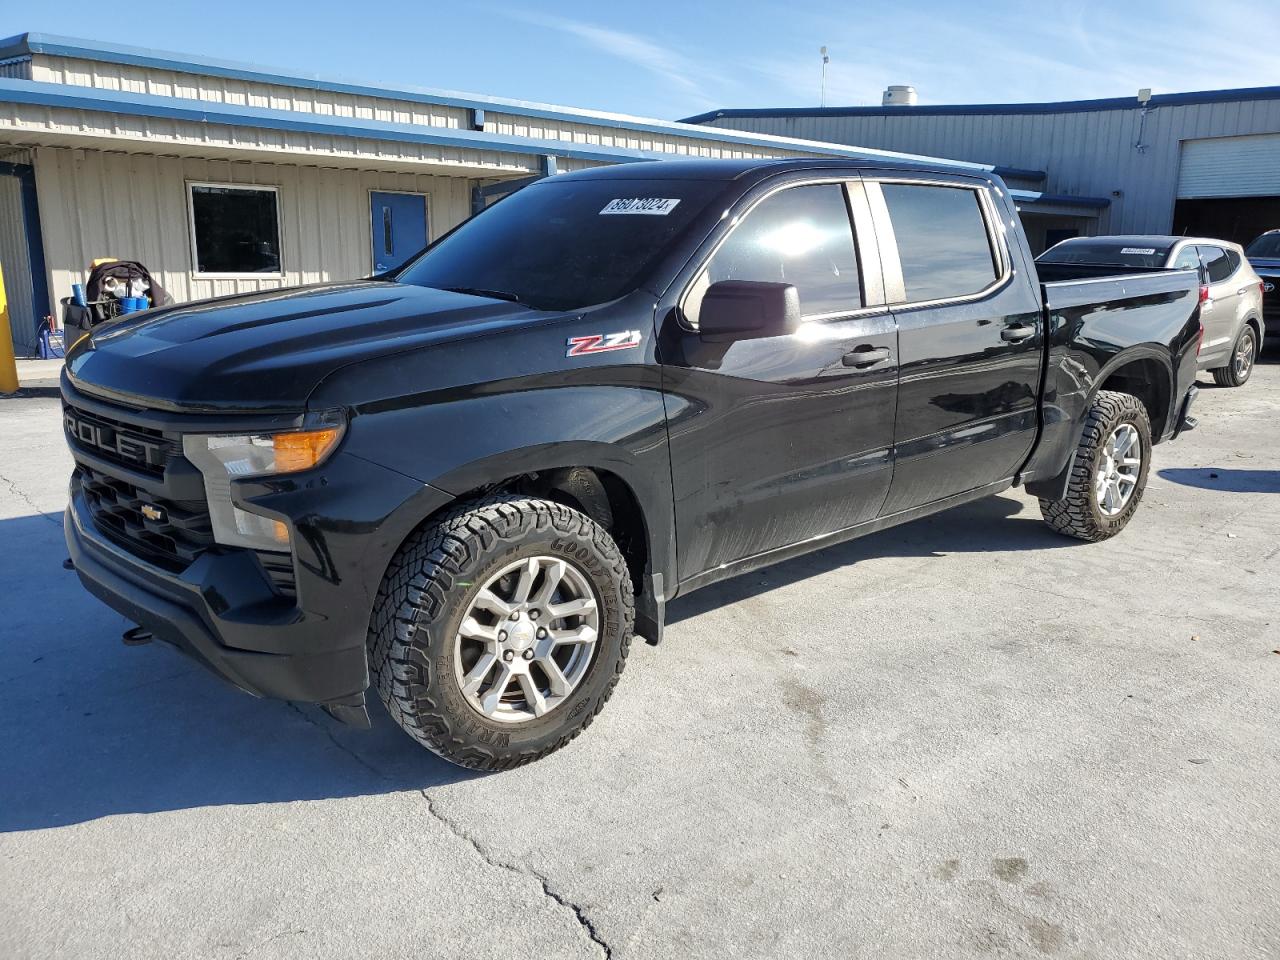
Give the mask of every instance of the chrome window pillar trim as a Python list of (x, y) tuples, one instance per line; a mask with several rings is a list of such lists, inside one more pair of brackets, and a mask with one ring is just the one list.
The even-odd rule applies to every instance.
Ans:
[(852, 218), (855, 246), (861, 278), (864, 308), (882, 309), (887, 303), (881, 250), (867, 193), (861, 177), (844, 182), (846, 199)]

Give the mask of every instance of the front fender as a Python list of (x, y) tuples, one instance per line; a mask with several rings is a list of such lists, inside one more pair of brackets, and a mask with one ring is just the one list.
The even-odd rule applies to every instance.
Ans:
[(674, 525), (664, 409), (660, 389), (596, 385), (503, 393), (354, 417), (346, 449), (457, 497), (524, 475), (572, 466), (582, 466), (615, 475), (629, 487), (642, 508), (652, 568), (673, 583)]

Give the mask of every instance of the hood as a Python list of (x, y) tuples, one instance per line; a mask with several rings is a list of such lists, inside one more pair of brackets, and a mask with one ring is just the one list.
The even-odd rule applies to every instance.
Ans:
[(1251, 265), (1260, 275), (1275, 276), (1280, 272), (1280, 258), (1251, 257), (1247, 259)]
[(505, 301), (386, 281), (358, 281), (272, 291), (150, 310), (103, 325), (68, 353), (67, 368), (73, 384), (89, 392), (143, 401), (161, 408), (208, 408), (253, 411), (302, 409), (310, 392), (326, 376), (347, 364), (558, 317)]

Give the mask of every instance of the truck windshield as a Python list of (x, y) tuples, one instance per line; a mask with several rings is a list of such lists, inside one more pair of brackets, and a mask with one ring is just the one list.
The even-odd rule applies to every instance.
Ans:
[(399, 282), (508, 299), (542, 310), (568, 310), (604, 303), (634, 291), (664, 251), (727, 185), (721, 181), (600, 179), (585, 180), (549, 178), (518, 191), (440, 240), (393, 277)]
[(1050, 249), (1037, 258), (1038, 262), (1052, 263), (1113, 265), (1143, 268), (1161, 268), (1165, 266), (1171, 246), (1168, 242), (1139, 237), (1121, 240), (1106, 240), (1079, 242), (1066, 241)]
[(1256, 258), (1280, 258), (1280, 232), (1263, 234), (1250, 243), (1245, 252), (1247, 257)]

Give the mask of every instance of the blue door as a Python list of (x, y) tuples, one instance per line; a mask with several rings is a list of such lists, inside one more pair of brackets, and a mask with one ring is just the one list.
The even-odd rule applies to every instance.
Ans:
[(427, 245), (427, 214), (426, 197), (422, 195), (373, 191), (371, 195), (371, 225), (373, 268), (375, 274), (380, 274), (398, 267)]

